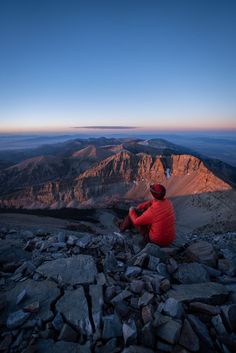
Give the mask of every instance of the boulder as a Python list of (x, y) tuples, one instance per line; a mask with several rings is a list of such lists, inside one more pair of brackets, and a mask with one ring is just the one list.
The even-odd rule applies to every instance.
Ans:
[(191, 284), (172, 285), (172, 287), (167, 293), (168, 297), (174, 298), (178, 301), (183, 302), (200, 301), (211, 302), (217, 304), (224, 302), (228, 295), (227, 289), (221, 284), (216, 283), (212, 282), (205, 282), (207, 283)]
[(193, 261), (196, 261), (209, 266), (216, 267), (217, 261), (217, 256), (213, 246), (209, 243), (205, 241), (197, 241), (197, 242), (190, 245), (186, 250), (186, 256)]
[(89, 255), (79, 255), (68, 258), (64, 258), (58, 259), (51, 261), (46, 262), (37, 268), (37, 272), (46, 277), (51, 278), (56, 281), (60, 280), (65, 284), (75, 285), (78, 284), (89, 284), (94, 282), (97, 274), (97, 269), (93, 257)]
[(64, 316), (67, 322), (71, 324), (72, 326), (77, 328), (83, 334), (88, 336), (92, 334), (92, 327), (89, 319), (89, 315), (88, 306), (83, 287), (79, 286), (77, 289), (70, 291), (69, 290), (65, 291), (64, 295), (60, 298), (56, 304), (56, 310)]
[(198, 283), (209, 282), (209, 277), (208, 273), (205, 268), (201, 264), (197, 263), (182, 263), (184, 264), (180, 264), (177, 270), (174, 274), (174, 278), (178, 280), (181, 284)]

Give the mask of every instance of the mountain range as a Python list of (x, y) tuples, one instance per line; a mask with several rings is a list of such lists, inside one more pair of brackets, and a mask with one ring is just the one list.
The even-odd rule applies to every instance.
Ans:
[(236, 168), (220, 161), (207, 158), (190, 149), (174, 144), (162, 139), (154, 139), (146, 140), (138, 139), (93, 138), (89, 139), (78, 139), (52, 145), (47, 145), (30, 150), (0, 151), (0, 208), (46, 208), (51, 209), (67, 207), (77, 208), (112, 207), (123, 207), (150, 198), (149, 184), (158, 182), (164, 184), (167, 189), (167, 196), (173, 200), (179, 225), (181, 230), (190, 229), (197, 231), (203, 227), (230, 229), (236, 225), (236, 219), (234, 213), (236, 202), (235, 190), (236, 182)]

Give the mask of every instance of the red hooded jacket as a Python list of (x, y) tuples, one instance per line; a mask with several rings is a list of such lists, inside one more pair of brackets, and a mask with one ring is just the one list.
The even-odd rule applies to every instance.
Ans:
[(149, 234), (150, 241), (159, 245), (168, 245), (174, 241), (176, 236), (175, 227), (175, 218), (174, 209), (172, 204), (170, 200), (166, 199), (160, 200), (154, 199), (143, 203), (138, 206), (137, 209), (145, 211), (141, 216), (137, 216), (134, 208), (128, 213), (131, 219), (134, 226), (139, 226), (146, 225), (150, 227)]

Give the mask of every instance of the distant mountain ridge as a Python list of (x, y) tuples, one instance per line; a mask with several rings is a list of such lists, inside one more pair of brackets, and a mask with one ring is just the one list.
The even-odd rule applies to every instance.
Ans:
[[(236, 198), (234, 189), (236, 169), (220, 161), (207, 159), (190, 150), (161, 139), (146, 140), (136, 139), (115, 139), (97, 138), (99, 139), (78, 140), (47, 146), (26, 152), (24, 151), (19, 152), (16, 159), (16, 153), (8, 154), (8, 164), (0, 172), (0, 208), (45, 208), (52, 209), (68, 207), (76, 208), (123, 207), (137, 203), (150, 197), (149, 188), (150, 183), (162, 182), (167, 188), (167, 196), (171, 198), (176, 206), (176, 212), (179, 221), (183, 220), (183, 226), (186, 222), (196, 227), (202, 227), (207, 224), (235, 224), (236, 220), (233, 211), (236, 207)], [(187, 222), (183, 219), (187, 217)]]

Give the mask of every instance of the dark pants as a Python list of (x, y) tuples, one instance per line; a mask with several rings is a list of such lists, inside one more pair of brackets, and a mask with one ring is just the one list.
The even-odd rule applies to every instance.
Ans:
[[(149, 225), (135, 226), (133, 224), (131, 219), (129, 215), (128, 214), (120, 224), (119, 227), (121, 232), (123, 232), (128, 229), (132, 229), (134, 228), (144, 237), (147, 242), (149, 241), (149, 235), (150, 227)], [(141, 215), (143, 212), (139, 210), (136, 210), (136, 213), (139, 215)]]

